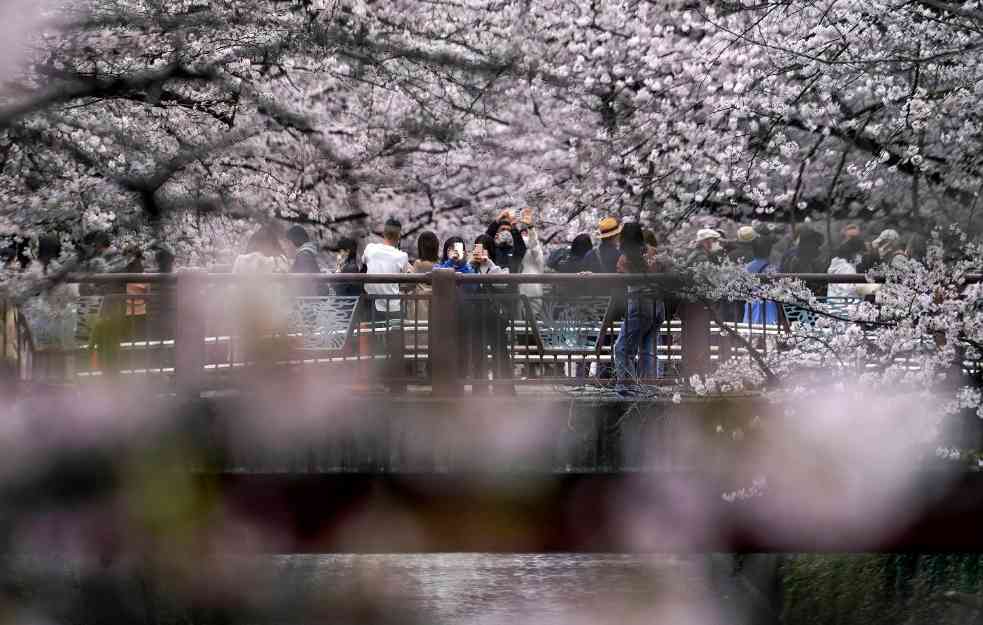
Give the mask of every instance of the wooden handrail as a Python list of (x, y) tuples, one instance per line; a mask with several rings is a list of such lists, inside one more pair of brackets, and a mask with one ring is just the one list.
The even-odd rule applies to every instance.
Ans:
[[(278, 274), (258, 275), (181, 271), (169, 274), (137, 273), (100, 274), (68, 274), (66, 282), (120, 285), (128, 283), (165, 284), (172, 287), (176, 381), (178, 391), (184, 398), (198, 397), (201, 373), (206, 365), (206, 308), (204, 304), (215, 291), (215, 287), (239, 284), (261, 285), (266, 284), (293, 285), (317, 283), (432, 285), (428, 330), (438, 329), (430, 334), (428, 345), (432, 386), (436, 395), (449, 396), (460, 393), (463, 378), (459, 360), (461, 303), (467, 292), (460, 288), (465, 285), (511, 285), (534, 284), (591, 286), (604, 293), (633, 284), (659, 285), (666, 293), (685, 288), (689, 277), (684, 273), (637, 274), (503, 274), (487, 275), (461, 274), (445, 268), (426, 274)], [(682, 373), (686, 376), (704, 374), (710, 369), (713, 302), (687, 302), (679, 311), (682, 322), (681, 351), (685, 355)], [(794, 278), (813, 283), (836, 284), (858, 284), (884, 280), (861, 274), (766, 274), (759, 277), (767, 281)], [(983, 282), (981, 273), (963, 276), (966, 283)], [(386, 296), (369, 296), (367, 300)]]
[[(466, 284), (499, 284), (508, 285), (531, 284), (602, 284), (609, 285), (649, 283), (677, 284), (686, 279), (685, 274), (667, 273), (637, 274), (565, 274), (555, 273), (533, 274), (466, 274), (454, 273), (455, 282)], [(372, 284), (387, 283), (410, 284), (432, 284), (432, 274), (368, 274), (364, 273), (346, 274), (267, 274), (263, 275), (217, 273), (213, 274), (201, 274), (207, 282), (307, 282)], [(152, 283), (175, 283), (179, 276), (189, 272), (179, 272), (170, 274), (140, 273), (84, 274), (68, 274), (63, 281), (70, 283), (116, 284), (129, 282)], [(757, 274), (760, 279), (767, 282), (789, 279), (799, 279), (807, 282), (827, 284), (883, 283), (886, 279), (882, 276), (868, 278), (866, 274), (833, 274), (802, 273), (798, 274)], [(964, 281), (969, 284), (983, 282), (983, 274), (967, 274)]]

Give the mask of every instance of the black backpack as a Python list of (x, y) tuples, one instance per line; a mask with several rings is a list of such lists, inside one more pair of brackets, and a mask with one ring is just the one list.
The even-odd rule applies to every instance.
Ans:
[(567, 261), (570, 256), (570, 250), (567, 248), (560, 248), (553, 251), (549, 256), (546, 263), (547, 267), (555, 271), (559, 271), (559, 266)]

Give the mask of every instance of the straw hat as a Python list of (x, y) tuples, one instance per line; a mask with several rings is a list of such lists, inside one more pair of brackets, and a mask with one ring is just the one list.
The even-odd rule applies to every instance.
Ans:
[(744, 243), (748, 243), (753, 241), (758, 238), (758, 234), (752, 226), (741, 226), (737, 232), (737, 241)]
[(893, 229), (886, 229), (880, 233), (878, 237), (871, 244), (876, 247), (889, 242), (895, 242), (899, 241), (900, 237), (897, 231)]
[(622, 231), (622, 226), (616, 217), (606, 217), (599, 222), (598, 231), (598, 237), (604, 239), (619, 235)]
[(706, 240), (715, 239), (720, 239), (721, 235), (718, 231), (710, 229), (702, 229), (698, 231), (693, 243), (699, 243)]

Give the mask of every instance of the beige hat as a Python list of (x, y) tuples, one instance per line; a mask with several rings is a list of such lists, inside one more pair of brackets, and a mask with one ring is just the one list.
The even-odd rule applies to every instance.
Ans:
[(697, 232), (697, 234), (693, 242), (697, 243), (701, 242), (705, 240), (716, 239), (720, 239), (721, 235), (718, 231), (710, 229), (702, 229)]
[(608, 238), (619, 235), (622, 231), (622, 226), (616, 218), (612, 217), (606, 217), (599, 222), (598, 233), (598, 237), (602, 239)]
[(878, 247), (884, 243), (900, 241), (900, 236), (896, 230), (892, 229), (886, 229), (880, 233), (876, 239), (872, 243), (873, 246)]
[(738, 229), (737, 234), (737, 241), (745, 243), (751, 242), (758, 238), (758, 234), (752, 226), (743, 226)]

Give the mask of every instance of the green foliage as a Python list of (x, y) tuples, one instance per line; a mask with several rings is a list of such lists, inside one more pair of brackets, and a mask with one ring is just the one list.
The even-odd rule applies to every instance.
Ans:
[(981, 595), (980, 556), (975, 554), (851, 554), (847, 555), (802, 555), (791, 557), (784, 563), (783, 580), (785, 603), (784, 622), (788, 625), (892, 625), (915, 622), (928, 622), (944, 625), (965, 623), (969, 617), (965, 608), (948, 604), (941, 600), (942, 593), (951, 590)]

